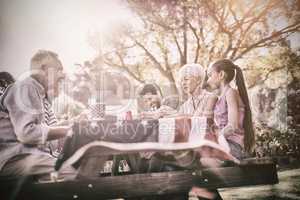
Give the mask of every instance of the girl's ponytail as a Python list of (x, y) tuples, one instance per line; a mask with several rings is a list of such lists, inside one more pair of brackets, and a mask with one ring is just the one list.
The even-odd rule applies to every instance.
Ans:
[(236, 65), (234, 65), (234, 66), (236, 73), (236, 85), (237, 85), (240, 96), (245, 106), (245, 113), (244, 122), (243, 124), (245, 133), (244, 138), (244, 144), (246, 152), (251, 153), (253, 149), (255, 142), (255, 137), (254, 130), (252, 122), (252, 114), (251, 112), (249, 100), (244, 78), (242, 71), (240, 67)]

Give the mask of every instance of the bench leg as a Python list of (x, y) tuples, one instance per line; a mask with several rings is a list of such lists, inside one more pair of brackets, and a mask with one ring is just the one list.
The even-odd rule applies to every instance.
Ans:
[(80, 166), (78, 170), (78, 176), (76, 176), (80, 179), (89, 178), (99, 177), (100, 173), (100, 170), (104, 168), (103, 167), (106, 161), (108, 160), (109, 156), (99, 156), (97, 153), (97, 149), (92, 149), (84, 155), (80, 163)]

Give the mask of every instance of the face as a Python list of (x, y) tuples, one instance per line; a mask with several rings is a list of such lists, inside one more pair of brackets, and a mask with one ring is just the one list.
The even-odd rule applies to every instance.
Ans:
[(195, 76), (189, 75), (184, 76), (181, 80), (181, 85), (184, 93), (187, 94), (193, 94), (201, 82), (201, 78)]
[(55, 97), (58, 96), (59, 89), (59, 85), (61, 81), (65, 78), (65, 75), (63, 71), (63, 67), (61, 63), (58, 59), (56, 59), (52, 58), (54, 59), (49, 59), (49, 60), (45, 65), (44, 70), (46, 74), (47, 78), (47, 84), (48, 92), (47, 90), (48, 95)]
[(220, 88), (222, 77), (222, 76), (221, 72), (218, 72), (214, 67), (210, 67), (207, 72), (208, 78), (207, 83), (209, 87), (211, 90), (215, 90), (219, 88)]
[(158, 95), (154, 95), (151, 93), (146, 93), (143, 97), (143, 105), (145, 110), (150, 110), (154, 108), (155, 109), (159, 108), (160, 106), (160, 99)]

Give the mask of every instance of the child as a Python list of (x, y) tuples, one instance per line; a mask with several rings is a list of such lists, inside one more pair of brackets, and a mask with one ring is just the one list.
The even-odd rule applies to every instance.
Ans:
[(15, 80), (11, 74), (7, 72), (3, 72), (5, 71), (1, 72), (0, 73), (0, 96), (4, 93), (5, 89), (11, 84), (15, 82)]
[[(236, 158), (240, 160), (244, 157), (244, 152), (251, 153), (254, 143), (254, 129), (253, 131), (251, 112), (247, 92), (244, 81), (243, 75), (241, 69), (229, 60), (224, 59), (216, 62), (209, 68), (207, 76), (208, 75), (207, 85), (209, 89), (217, 91), (218, 97), (214, 110), (214, 118), (219, 144), (229, 151)], [(222, 199), (217, 190), (209, 190), (202, 188), (193, 187), (189, 195), (190, 197), (197, 196), (204, 197), (207, 199)], [(234, 78), (236, 75), (236, 83), (238, 90), (233, 89), (230, 85), (230, 83)], [(214, 166), (214, 161), (210, 165)]]
[[(244, 156), (244, 152), (251, 153), (255, 141), (254, 132), (252, 124), (252, 119), (248, 96), (241, 69), (229, 60), (225, 59), (216, 62), (208, 69), (208, 86), (212, 89), (217, 90), (219, 98), (214, 109), (214, 119), (216, 126), (220, 144), (229, 147), (231, 154), (238, 159), (242, 159)], [(237, 90), (231, 87), (230, 83), (234, 78), (236, 75), (236, 80)], [(226, 138), (222, 142), (222, 138)]]

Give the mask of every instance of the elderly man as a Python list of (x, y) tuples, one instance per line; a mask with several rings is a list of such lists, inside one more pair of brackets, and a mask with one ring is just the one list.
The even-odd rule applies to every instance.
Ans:
[(191, 116), (202, 116), (210, 118), (213, 118), (213, 109), (217, 100), (217, 96), (211, 93), (210, 93), (203, 89), (203, 84), (205, 77), (205, 72), (202, 66), (198, 64), (186, 64), (181, 68), (179, 72), (180, 80), (180, 84), (182, 88), (183, 92), (188, 98), (181, 106), (179, 110), (179, 114)]
[[(56, 159), (53, 155), (54, 149), (52, 141), (66, 136), (69, 129), (69, 126), (56, 126), (57, 121), (51, 107), (51, 100), (57, 96), (59, 91), (58, 84), (60, 80), (64, 78), (63, 67), (57, 55), (50, 51), (40, 50), (31, 58), (31, 75), (23, 80), (15, 82), (5, 93), (2, 98), (2, 107), (6, 116), (1, 115), (0, 122), (0, 178), (5, 176), (14, 177), (32, 175), (37, 175), (42, 179), (48, 177), (50, 173), (54, 171), (54, 166)], [(67, 179), (73, 179), (76, 175), (76, 171), (71, 167), (67, 167), (61, 170), (61, 177)], [(38, 175), (43, 175), (42, 178)]]

